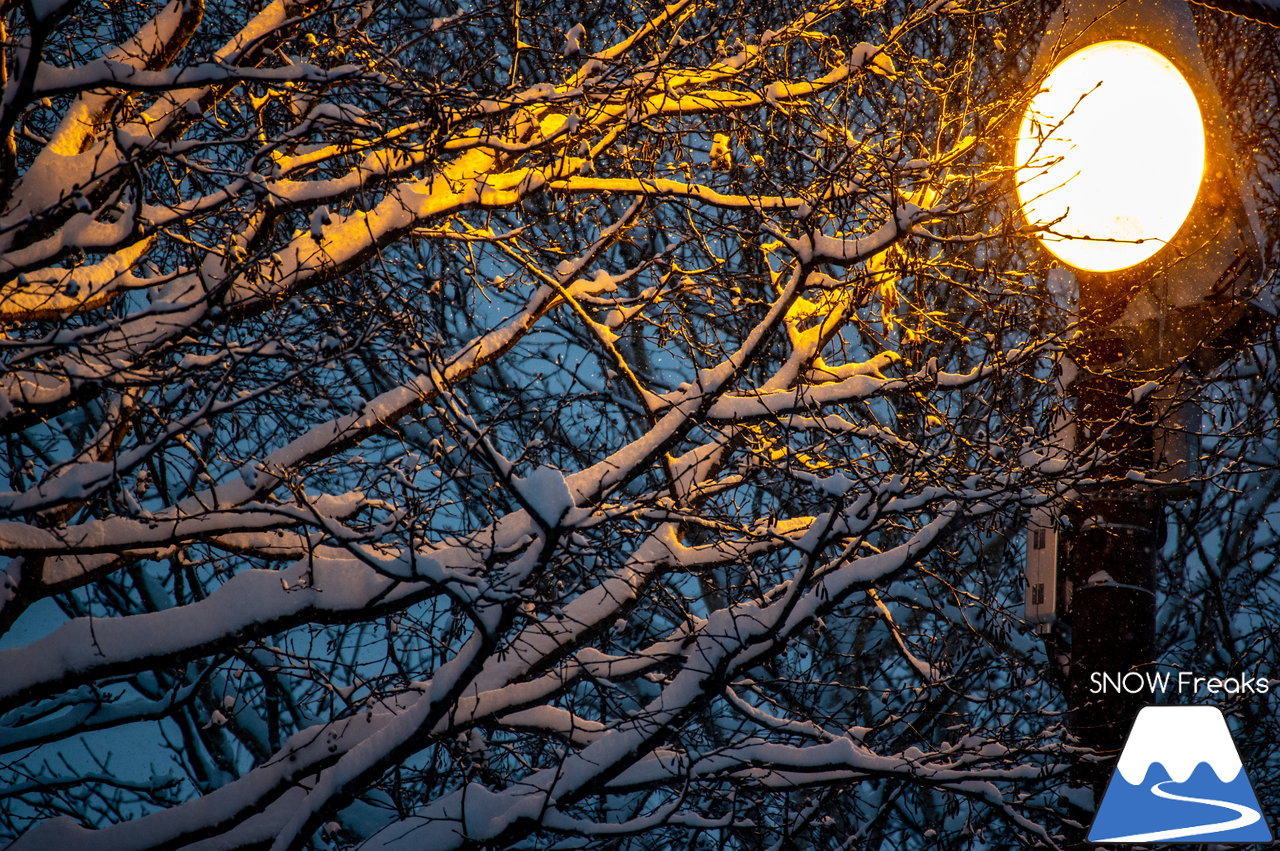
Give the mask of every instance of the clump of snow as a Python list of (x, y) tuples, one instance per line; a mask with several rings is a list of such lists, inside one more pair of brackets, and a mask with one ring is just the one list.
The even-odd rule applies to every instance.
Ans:
[(728, 171), (732, 165), (732, 147), (729, 135), (722, 133), (716, 133), (713, 138), (710, 154), (710, 163), (713, 170)]
[(818, 485), (821, 490), (826, 493), (835, 496), (840, 496), (846, 493), (856, 485), (855, 481), (842, 473), (838, 472), (821, 480)]
[(332, 223), (332, 218), (326, 205), (322, 205), (311, 213), (309, 220), (310, 231), (310, 235), (312, 239), (318, 242), (323, 239), (323, 227)]
[(595, 295), (616, 292), (618, 288), (617, 278), (604, 269), (598, 269), (591, 279), (578, 279), (567, 289), (573, 296)]
[(567, 483), (561, 471), (550, 466), (541, 466), (532, 471), (526, 478), (514, 477), (513, 484), (519, 493), (522, 500), (537, 517), (548, 527), (556, 527), (575, 506)]
[(563, 49), (563, 55), (567, 58), (572, 58), (578, 56), (582, 50), (582, 40), (585, 35), (585, 28), (581, 22), (575, 24), (572, 28), (565, 33), (565, 45)]
[(1158, 383), (1149, 381), (1133, 389), (1129, 394), (1132, 402), (1136, 404), (1145, 398), (1160, 387)]
[(894, 77), (897, 73), (897, 69), (892, 59), (884, 48), (879, 48), (871, 58), (869, 66), (871, 71), (879, 75), (887, 77)]

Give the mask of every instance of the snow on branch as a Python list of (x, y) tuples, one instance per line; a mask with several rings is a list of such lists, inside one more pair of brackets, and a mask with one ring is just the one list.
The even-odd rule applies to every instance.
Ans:
[(256, 11), (178, 0), (158, 9), (122, 8), (112, 28), (75, 4), (34, 6), (9, 16), (0, 151), (0, 575), (0, 837), (21, 849), (510, 847), (565, 842), (685, 845), (692, 830), (817, 847), (858, 839), (891, 848), (919, 812), (954, 811), (943, 845), (994, 815), (1016, 841), (1055, 841), (1062, 714), (1016, 612), (1022, 514), (1097, 474), (1063, 442), (1056, 360), (1073, 327), (1008, 219), (994, 131), (1010, 121), (1005, 53), (963, 46), (1009, 31), (1016, 11), (806, 1), (749, 21), (733, 3), (681, 0), (648, 11), (554, 2), (496, 17), (479, 7), (271, 2)]

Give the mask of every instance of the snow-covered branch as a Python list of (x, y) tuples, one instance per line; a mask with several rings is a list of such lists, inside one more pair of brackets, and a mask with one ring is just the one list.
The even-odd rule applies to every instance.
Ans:
[(116, 7), (112, 27), (78, 4), (31, 3), (3, 19), (0, 140), (0, 559), (0, 836), (22, 849), (433, 847), (687, 842), (690, 831), (714, 832), (723, 847), (897, 845), (921, 812), (961, 812), (941, 828), (955, 847), (993, 813), (1013, 836), (1054, 843), (1062, 735), (1048, 687), (1018, 613), (1021, 518), (1097, 473), (1060, 444), (1056, 368), (1072, 322), (1001, 206), (1000, 129), (1009, 121), (1008, 57), (984, 47), (1015, 12), (938, 3), (912, 10), (832, 0), (756, 9), (702, 0), (651, 6), (268, 3), (255, 8), (177, 0), (161, 8)]

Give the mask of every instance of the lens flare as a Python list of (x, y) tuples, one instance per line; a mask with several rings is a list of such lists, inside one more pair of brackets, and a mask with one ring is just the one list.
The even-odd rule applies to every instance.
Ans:
[(1194, 204), (1205, 166), (1205, 133), (1199, 105), (1186, 79), (1164, 56), (1142, 45), (1125, 40), (1095, 43), (1072, 54), (1053, 69), (1024, 115), (1016, 145), (1018, 197), (1030, 225), (1048, 229), (1041, 236), (1047, 249), (1073, 268), (1105, 272), (1127, 268), (1148, 259), (1173, 238)]

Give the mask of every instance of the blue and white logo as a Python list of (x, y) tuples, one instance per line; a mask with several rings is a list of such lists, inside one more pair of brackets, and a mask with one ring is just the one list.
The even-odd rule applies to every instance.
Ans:
[(1213, 706), (1148, 706), (1141, 710), (1121, 754), (1088, 837), (1090, 843), (1228, 843), (1269, 842), (1273, 839), (1220, 709)]

